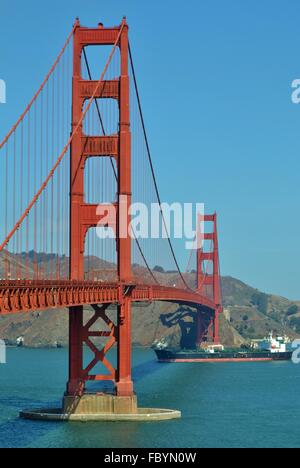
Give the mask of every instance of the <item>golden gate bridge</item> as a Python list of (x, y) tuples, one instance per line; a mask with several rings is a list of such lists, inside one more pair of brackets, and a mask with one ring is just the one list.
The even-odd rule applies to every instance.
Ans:
[[(119, 26), (106, 29), (101, 23), (95, 28), (82, 27), (77, 19), (62, 49), (38, 90), (18, 120), (0, 144), (1, 187), (0, 266), (0, 315), (64, 308), (69, 308), (69, 376), (65, 398), (69, 407), (86, 394), (86, 386), (89, 381), (113, 382), (116, 396), (127, 401), (121, 412), (131, 413), (134, 393), (131, 371), (131, 303), (159, 301), (189, 305), (197, 311), (198, 343), (207, 335), (215, 342), (219, 342), (218, 316), (222, 309), (221, 297), (216, 214), (199, 216), (199, 224), (212, 223), (212, 231), (203, 233), (203, 240), (211, 243), (207, 251), (201, 244), (190, 259), (188, 269), (195, 272), (195, 279), (181, 271), (172, 241), (167, 229), (144, 120), (128, 33), (128, 26), (125, 18)], [(168, 235), (158, 239), (140, 239), (131, 229), (131, 215), (127, 209), (125, 216), (126, 235), (121, 235), (124, 212), (122, 202), (128, 206), (137, 201), (146, 205), (159, 203), (161, 222)], [(101, 75), (94, 76), (89, 57), (90, 46), (104, 46), (110, 51)], [(115, 209), (112, 222), (114, 238), (98, 238), (97, 229), (108, 229), (105, 214), (113, 204)], [(171, 283), (152, 266), (160, 264), (163, 260), (168, 262), (173, 272)], [(117, 366), (111, 364), (108, 353), (113, 346), (117, 346)], [(91, 361), (84, 365), (84, 347), (88, 347), (94, 356)], [(110, 305), (117, 305), (117, 320), (113, 320), (110, 315)], [(89, 306), (94, 313), (85, 318), (84, 307)], [(104, 370), (101, 374), (94, 371), (100, 363)], [(94, 341), (99, 338), (105, 343), (100, 345)], [(103, 211), (99, 216), (99, 205)]]

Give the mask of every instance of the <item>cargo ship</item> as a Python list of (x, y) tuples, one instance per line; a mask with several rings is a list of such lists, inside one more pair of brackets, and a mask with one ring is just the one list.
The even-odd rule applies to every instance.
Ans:
[(263, 340), (255, 344), (255, 347), (241, 348), (225, 348), (220, 344), (214, 344), (208, 345), (202, 348), (192, 349), (169, 348), (167, 343), (161, 341), (154, 344), (153, 348), (157, 356), (159, 362), (242, 362), (265, 361), (287, 361), (291, 359), (292, 355), (292, 346), (288, 337), (274, 336), (272, 332), (270, 335)]

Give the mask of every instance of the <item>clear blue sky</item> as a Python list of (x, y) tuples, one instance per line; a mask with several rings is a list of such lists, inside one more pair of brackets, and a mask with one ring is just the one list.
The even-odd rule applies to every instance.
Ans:
[[(250, 0), (205, 0), (162, 0), (143, 1), (137, 0), (88, 0), (54, 0), (46, 4), (36, 0), (1, 0), (0, 57), (0, 77), (7, 82), (7, 105), (0, 105), (0, 133), (2, 137), (33, 94), (61, 47), (76, 17), (80, 17), (81, 23), (91, 27), (101, 21), (106, 25), (118, 24), (123, 15), (127, 16), (146, 122), (162, 198), (166, 201), (205, 202), (208, 210), (216, 210), (219, 214), (219, 227), (222, 273), (234, 276), (262, 290), (299, 299), (300, 248), (299, 243), (300, 107), (291, 103), (291, 81), (300, 77), (299, 41), (300, 37), (300, 3), (296, 0)], [(187, 255), (183, 253), (180, 259), (183, 264)]]

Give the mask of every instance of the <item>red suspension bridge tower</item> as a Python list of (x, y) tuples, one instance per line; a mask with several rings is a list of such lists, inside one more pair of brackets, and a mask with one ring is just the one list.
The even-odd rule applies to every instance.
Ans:
[[(222, 311), (222, 298), (220, 280), (219, 253), (218, 245), (217, 222), (217, 213), (210, 215), (198, 215), (198, 239), (199, 245), (197, 249), (197, 289), (200, 294), (211, 296), (216, 306), (213, 313), (208, 327), (201, 312), (198, 313), (197, 336), (197, 344), (200, 346), (205, 334), (207, 334), (206, 339), (212, 340), (216, 344), (220, 344), (219, 327), (219, 315)], [(208, 222), (212, 224), (211, 232), (202, 232), (202, 225)], [(207, 241), (209, 248), (206, 247)]]
[[(84, 263), (85, 239), (89, 229), (101, 225), (101, 220), (97, 214), (97, 205), (85, 203), (84, 171), (86, 159), (90, 157), (115, 158), (117, 170), (117, 186), (116, 219), (114, 223), (116, 231), (117, 268), (119, 283), (119, 303), (117, 307), (117, 324), (113, 323), (106, 313), (109, 303), (102, 305), (93, 305), (94, 315), (85, 326), (83, 322), (83, 306), (71, 307), (69, 317), (70, 340), (69, 351), (69, 381), (67, 387), (67, 396), (83, 396), (86, 382), (90, 380), (115, 380), (116, 394), (121, 397), (134, 398), (131, 374), (131, 300), (130, 295), (132, 283), (131, 260), (131, 238), (129, 234), (130, 217), (126, 208), (131, 205), (131, 145), (129, 76), (128, 27), (124, 18), (120, 28), (104, 28), (101, 24), (95, 29), (84, 28), (77, 22), (74, 32), (72, 125), (73, 129), (81, 122), (71, 144), (70, 219), (70, 280), (84, 281)], [(95, 91), (98, 82), (86, 80), (81, 77), (83, 48), (90, 45), (114, 45), (117, 41), (120, 52), (120, 75), (113, 80), (103, 80), (96, 93), (96, 97), (102, 99), (113, 99), (117, 101), (119, 110), (119, 131), (117, 135), (93, 136), (84, 134), (82, 122), (83, 107), (85, 100), (90, 99)], [(88, 338), (96, 335), (110, 338), (105, 347), (99, 352)], [(83, 347), (86, 343), (94, 353), (95, 358), (84, 370), (83, 365)], [(117, 367), (115, 370), (105, 355), (116, 342), (118, 350)], [(104, 321), (111, 330), (107, 332), (89, 332), (90, 327), (99, 319)], [(107, 368), (108, 374), (90, 376), (90, 371), (99, 361)]]

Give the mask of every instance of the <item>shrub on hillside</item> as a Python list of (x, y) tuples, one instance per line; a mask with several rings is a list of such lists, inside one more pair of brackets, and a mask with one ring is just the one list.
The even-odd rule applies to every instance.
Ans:
[(298, 311), (298, 306), (295, 304), (294, 304), (290, 306), (287, 311), (287, 316), (295, 315)]
[(258, 292), (253, 293), (253, 294), (251, 298), (251, 302), (261, 313), (266, 314), (268, 309), (268, 298), (267, 294), (262, 293)]

